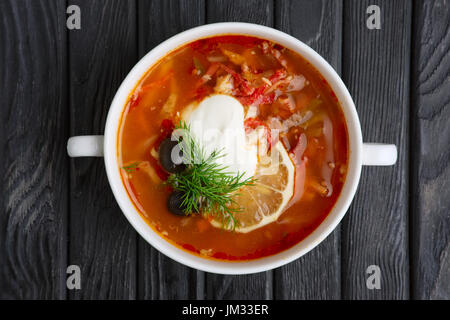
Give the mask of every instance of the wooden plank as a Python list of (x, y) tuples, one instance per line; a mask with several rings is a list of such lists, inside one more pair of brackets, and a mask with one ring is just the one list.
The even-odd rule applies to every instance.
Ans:
[(224, 22), (230, 22), (234, 21), (254, 23), (269, 26), (273, 26), (274, 22), (274, 1), (270, 0), (249, 0), (245, 1), (235, 0), (209, 0), (207, 3), (207, 23)]
[(411, 188), (412, 235), (412, 299), (450, 299), (450, 199), (447, 194), (450, 189), (450, 59), (449, 51), (450, 45), (450, 6), (448, 1), (430, 1), (415, 1), (414, 14), (412, 73), (411, 99), (412, 105), (411, 130), (412, 136), (410, 157), (412, 161)]
[[(274, 283), (274, 299), (340, 299), (340, 228), (338, 227), (322, 244), (306, 255), (286, 266), (275, 270)], [(339, 72), (341, 65), (342, 21), (342, 1), (328, 0), (317, 1), (305, 0), (300, 1), (296, 0), (283, 1), (276, 2), (277, 9), (275, 19), (277, 28), (292, 35), (309, 45), (320, 54)]]
[[(123, 215), (114, 198), (107, 181), (103, 159), (97, 158), (71, 159), (71, 204), (70, 227), (70, 263), (81, 267), (81, 290), (70, 291), (70, 299), (132, 299), (136, 297), (136, 234)], [(137, 60), (136, 13), (135, 3), (130, 1), (112, 0), (106, 1), (70, 0), (69, 4), (79, 5), (81, 12), (81, 30), (69, 31), (70, 88), (71, 135), (92, 134), (100, 134), (104, 132), (105, 119), (114, 94), (123, 79)]]
[[(273, 296), (273, 287), (272, 283), (273, 271), (243, 276), (226, 276), (215, 274), (207, 274), (206, 279), (206, 297), (209, 299), (271, 299)], [(210, 23), (224, 21), (241, 21), (261, 24), (269, 26), (273, 26), (274, 7), (273, 1), (267, 0), (250, 0), (244, 1), (234, 0), (230, 1), (220, 0), (211, 0), (207, 2), (207, 22)]]
[[(399, 153), (398, 163), (391, 167), (367, 167), (363, 168), (359, 189), (351, 207), (342, 225), (342, 297), (346, 299), (404, 299), (409, 297), (408, 212), (408, 149), (409, 95), (410, 35), (412, 6), (410, 1), (387, 1), (349, 0), (344, 2), (343, 78), (353, 97), (360, 117), (364, 140), (378, 142), (393, 143), (397, 145)], [(379, 266), (381, 273), (381, 288), (369, 290), (366, 285), (367, 276), (366, 271), (371, 264)], [(368, 5), (378, 5), (381, 13), (381, 29), (368, 29), (366, 25)]]
[(2, 17), (0, 24), (0, 59), (2, 63), (0, 70), (1, 113), (0, 154), (2, 159), (0, 167), (1, 176), (0, 217), (0, 299), (64, 299), (66, 295), (65, 286), (67, 259), (66, 232), (68, 209), (68, 163), (65, 148), (69, 125), (66, 105), (67, 93), (66, 78), (67, 74), (65, 16), (65, 6), (63, 1), (14, 1), (0, 1), (0, 10)]
[[(139, 266), (138, 271), (139, 299), (202, 299), (204, 295), (204, 273), (187, 267), (172, 260), (157, 251), (142, 239), (139, 240)], [(138, 1), (138, 14), (139, 55), (143, 56), (154, 47), (166, 39), (180, 32), (204, 23), (204, 17), (205, 5), (203, 0), (154, 0), (150, 1)]]

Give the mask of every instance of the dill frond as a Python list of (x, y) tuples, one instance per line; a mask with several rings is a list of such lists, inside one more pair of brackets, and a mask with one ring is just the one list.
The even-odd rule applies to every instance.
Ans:
[(251, 178), (244, 179), (244, 173), (233, 173), (228, 171), (228, 167), (220, 164), (216, 161), (225, 156), (223, 150), (215, 150), (207, 155), (204, 149), (191, 133), (190, 127), (184, 122), (175, 127), (180, 147), (187, 167), (183, 172), (171, 174), (166, 182), (176, 190), (184, 192), (182, 205), (188, 213), (193, 212), (199, 212), (206, 217), (213, 216), (222, 220), (224, 228), (234, 230), (239, 223), (235, 216), (241, 209), (235, 206), (235, 202), (232, 198), (240, 188), (254, 184), (255, 179)]

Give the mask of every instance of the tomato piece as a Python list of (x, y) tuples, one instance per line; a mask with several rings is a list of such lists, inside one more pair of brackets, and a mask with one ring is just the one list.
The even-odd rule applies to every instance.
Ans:
[(163, 119), (161, 123), (161, 130), (160, 134), (156, 140), (153, 146), (156, 150), (157, 148), (158, 150), (159, 146), (163, 140), (171, 136), (172, 132), (173, 132), (175, 127), (171, 119)]
[[(173, 132), (175, 127), (173, 122), (169, 119), (164, 119), (161, 123), (161, 130), (160, 134), (153, 145), (151, 146), (157, 150), (158, 150), (160, 145), (163, 140), (171, 136), (172, 132)], [(153, 168), (160, 179), (164, 181), (168, 179), (169, 175), (162, 167), (156, 159), (152, 157), (150, 157), (150, 164)]]
[(255, 90), (254, 88), (250, 87), (249, 82), (239, 74), (235, 71), (227, 66), (221, 63), (220, 62), (220, 67), (225, 71), (229, 73), (233, 78), (235, 82), (236, 88), (234, 91), (234, 95), (239, 96), (246, 96), (252, 94)]
[(238, 99), (242, 104), (247, 106), (250, 105), (255, 105), (257, 106), (263, 104), (272, 104), (275, 98), (275, 93), (265, 94), (264, 93), (264, 92), (266, 88), (264, 85), (254, 90), (256, 91), (254, 91), (251, 95), (243, 97), (239, 97)]
[(161, 124), (162, 132), (162, 133), (167, 135), (172, 133), (174, 129), (174, 125), (172, 121), (173, 120), (167, 119), (163, 119)]
[(212, 93), (213, 89), (209, 86), (205, 85), (208, 81), (212, 79), (212, 78), (219, 68), (220, 66), (218, 63), (214, 62), (208, 68), (204, 75), (200, 78), (196, 84), (193, 92), (192, 95), (195, 100), (200, 100), (202, 99), (209, 94)]
[(133, 95), (130, 101), (130, 109), (129, 109), (130, 111), (136, 107), (140, 103), (141, 99), (141, 95), (138, 93)]
[[(249, 95), (244, 95), (244, 97), (239, 98), (240, 102), (244, 105), (255, 105), (257, 106), (263, 104), (272, 104), (275, 99), (275, 93), (273, 92), (269, 93), (265, 93), (270, 86), (267, 82), (261, 86), (253, 90), (253, 92)], [(279, 69), (270, 77), (269, 81), (273, 84), (272, 85), (279, 81), (283, 79), (288, 75), (285, 69)]]
[(215, 62), (210, 65), (205, 73), (201, 78), (197, 84), (197, 88), (201, 87), (204, 84), (210, 80), (211, 80), (212, 76), (216, 73), (220, 66), (218, 63)]
[(263, 126), (265, 131), (265, 137), (267, 142), (268, 148), (268, 150), (270, 150), (273, 144), (277, 142), (272, 138), (271, 130), (266, 123), (256, 118), (249, 118), (244, 121), (245, 132), (247, 133), (247, 134), (253, 130), (254, 130), (259, 127)]
[(209, 86), (205, 85), (197, 88), (194, 93), (194, 99), (198, 101), (203, 99), (205, 97), (213, 92), (213, 89)]
[(278, 81), (282, 79), (286, 78), (287, 75), (287, 71), (284, 69), (279, 69), (275, 71), (275, 72), (269, 79), (272, 83), (273, 84)]
[(160, 79), (149, 84), (143, 86), (137, 90), (130, 100), (130, 110), (131, 110), (137, 106), (141, 102), (142, 98), (142, 94), (143, 94), (150, 89), (154, 87), (158, 87), (162, 86), (165, 82), (172, 78), (173, 74), (174, 76), (174, 71), (170, 70), (167, 74)]

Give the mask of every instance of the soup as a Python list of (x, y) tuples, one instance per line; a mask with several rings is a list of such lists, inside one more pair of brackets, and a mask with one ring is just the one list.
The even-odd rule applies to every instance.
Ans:
[(287, 249), (298, 243), (316, 229), (333, 208), (343, 187), (348, 167), (348, 135), (343, 113), (335, 95), (327, 82), (311, 64), (298, 54), (276, 43), (250, 36), (227, 35), (196, 40), (169, 53), (148, 70), (130, 95), (122, 115), (118, 137), (119, 164), (123, 183), (134, 205), (148, 225), (173, 245), (206, 258), (233, 261), (251, 260), (275, 254)]

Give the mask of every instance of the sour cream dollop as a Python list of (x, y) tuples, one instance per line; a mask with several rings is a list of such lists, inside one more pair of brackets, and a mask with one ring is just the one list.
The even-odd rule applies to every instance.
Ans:
[(208, 155), (215, 150), (222, 150), (224, 157), (217, 160), (217, 162), (228, 167), (228, 171), (235, 174), (240, 174), (244, 173), (244, 178), (249, 178), (253, 176), (255, 172), (258, 160), (257, 153), (257, 146), (247, 142), (244, 124), (244, 109), (241, 103), (236, 99), (230, 96), (221, 94), (215, 94), (207, 97), (200, 102), (191, 104), (182, 115), (184, 121), (190, 125), (190, 132), (202, 145)]

